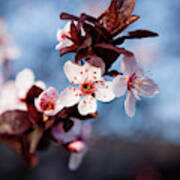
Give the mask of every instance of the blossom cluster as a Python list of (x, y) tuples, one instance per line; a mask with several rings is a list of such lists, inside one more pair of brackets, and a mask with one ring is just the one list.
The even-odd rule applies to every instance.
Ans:
[[(61, 56), (70, 52), (75, 52), (75, 61), (66, 61), (63, 68), (65, 75), (71, 84), (60, 93), (55, 87), (46, 87), (45, 83), (41, 81), (36, 81), (33, 73), (30, 69), (26, 69), (18, 74), (15, 81), (9, 81), (1, 84), (0, 98), (1, 96), (0, 109), (1, 114), (0, 119), (0, 140), (7, 143), (24, 157), (25, 162), (32, 166), (37, 165), (37, 158), (36, 151), (47, 145), (50, 140), (64, 146), (71, 154), (69, 162), (69, 168), (73, 170), (77, 169), (81, 162), (83, 157), (88, 150), (89, 140), (91, 136), (92, 128), (90, 121), (83, 121), (98, 117), (98, 101), (106, 103), (120, 97), (125, 96), (124, 108), (127, 115), (132, 118), (135, 114), (136, 100), (142, 101), (142, 97), (154, 97), (159, 93), (158, 86), (151, 78), (147, 77), (142, 68), (136, 59), (135, 54), (117, 45), (122, 45), (125, 40), (129, 39), (151, 37), (157, 36), (157, 33), (146, 30), (139, 30), (127, 33), (128, 35), (117, 37), (127, 26), (139, 19), (139, 16), (131, 15), (135, 4), (134, 0), (112, 0), (108, 9), (101, 15), (97, 19), (86, 14), (82, 14), (78, 17), (63, 12), (60, 17), (64, 20), (70, 20), (63, 29), (59, 29), (57, 33), (58, 44), (56, 48), (60, 53)], [(119, 70), (110, 70), (113, 63), (117, 60), (119, 56), (123, 56)], [(107, 80), (109, 75), (111, 80)]]

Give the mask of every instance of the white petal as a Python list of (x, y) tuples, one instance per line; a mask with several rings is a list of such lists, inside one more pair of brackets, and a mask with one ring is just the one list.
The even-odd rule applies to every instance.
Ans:
[(94, 67), (96, 66), (89, 64), (91, 63), (85, 62), (84, 67), (83, 65), (84, 71), (84, 78), (86, 81), (90, 81), (94, 82), (95, 81), (99, 81), (101, 79), (102, 75), (102, 69), (98, 67)]
[(63, 48), (68, 47), (73, 45), (73, 42), (70, 40), (66, 38), (67, 39), (65, 39), (56, 45), (56, 50), (59, 50)]
[(40, 88), (44, 90), (46, 88), (46, 84), (42, 81), (38, 80), (40, 81), (37, 81), (33, 84)]
[(124, 56), (121, 62), (121, 66), (120, 68), (123, 74), (126, 75), (130, 76), (135, 73), (139, 75), (142, 75), (143, 73), (143, 69), (139, 66), (138, 65), (136, 60), (134, 56), (132, 57), (130, 57)]
[(104, 61), (100, 58), (96, 56), (91, 57), (88, 61), (85, 61), (93, 66), (98, 67), (96, 68), (101, 68), (101, 73), (104, 74), (105, 72), (105, 65)]
[(80, 100), (81, 92), (77, 89), (73, 87), (69, 87), (65, 89), (65, 90), (61, 92), (60, 97), (61, 104), (65, 107), (69, 107), (73, 106), (79, 102)]
[(78, 169), (82, 161), (85, 154), (85, 152), (80, 152), (82, 153), (71, 153), (69, 160), (68, 166), (71, 171), (74, 171)]
[(81, 84), (83, 82), (84, 76), (84, 67), (79, 65), (80, 64), (76, 64), (71, 61), (67, 61), (64, 66), (64, 71), (68, 79), (71, 83), (77, 84)]
[(139, 80), (137, 83), (138, 94), (141, 96), (146, 97), (152, 97), (156, 96), (159, 92), (158, 85), (151, 79), (147, 78), (145, 79)]
[(126, 112), (128, 116), (132, 118), (135, 114), (135, 101), (136, 101), (134, 96), (132, 92), (128, 91), (128, 93), (126, 97), (125, 103), (124, 104), (125, 108), (125, 112)]
[(113, 86), (112, 82), (108, 81), (104, 81), (101, 83), (97, 83), (96, 86), (95, 96), (97, 100), (104, 102), (108, 102), (113, 100), (115, 98), (115, 94), (113, 93), (112, 84)]
[(22, 71), (17, 75), (15, 83), (16, 85), (18, 96), (19, 98), (24, 99), (28, 91), (34, 83), (34, 73), (29, 69), (25, 69)]
[(71, 21), (67, 22), (63, 30), (65, 31), (63, 32), (69, 33), (71, 26)]
[(57, 40), (60, 42), (64, 40), (64, 38), (62, 38), (63, 33), (64, 34), (68, 35), (70, 31), (71, 21), (67, 23), (63, 29), (58, 29), (57, 34)]
[(113, 84), (112, 88), (114, 93), (116, 97), (119, 97), (124, 95), (127, 89), (127, 80), (126, 76), (122, 76), (121, 75), (117, 76), (115, 79), (114, 77)]
[(97, 105), (96, 100), (94, 97), (90, 96), (86, 96), (79, 102), (78, 106), (78, 110), (81, 115), (87, 115), (91, 113), (95, 113), (97, 109)]

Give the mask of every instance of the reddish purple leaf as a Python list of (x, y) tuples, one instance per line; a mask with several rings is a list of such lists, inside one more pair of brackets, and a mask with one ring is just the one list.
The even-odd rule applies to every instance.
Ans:
[(127, 37), (129, 38), (127, 39), (137, 38), (141, 38), (152, 37), (156, 37), (159, 35), (155, 32), (154, 32), (147, 30), (137, 30), (135, 31), (129, 32)]
[(112, 0), (110, 5), (108, 9), (98, 18), (99, 23), (109, 32), (113, 35), (114, 34), (121, 29), (123, 29), (125, 25), (127, 22), (128, 17), (130, 16), (134, 9), (135, 3), (135, 1), (133, 0)]
[(75, 45), (74, 45), (60, 49), (60, 56), (62, 56), (68, 53), (72, 52), (76, 52), (77, 46)]
[(72, 21), (71, 26), (71, 32), (70, 30), (71, 34), (71, 38), (73, 42), (77, 45), (81, 45), (81, 44), (83, 40), (81, 36), (81, 32), (79, 31), (78, 30), (74, 23)]
[(35, 86), (31, 86), (33, 87), (28, 91), (27, 96), (25, 102), (26, 100), (26, 103), (30, 104), (34, 104), (34, 99), (38, 97), (43, 91), (42, 89), (34, 85)]
[(106, 49), (112, 50), (120, 54), (123, 54), (127, 56), (133, 56), (133, 53), (123, 48), (119, 48), (115, 46), (111, 45), (113, 44), (99, 43), (101, 44), (96, 44), (95, 47), (98, 47)]
[(8, 111), (4, 113), (0, 116), (0, 134), (14, 135), (18, 135), (23, 133), (32, 127), (32, 125), (29, 119), (28, 114), (27, 112), (18, 110), (13, 110), (15, 111)]
[(79, 19), (79, 18), (75, 16), (68, 13), (63, 12), (63, 13), (60, 14), (60, 19), (65, 20), (74, 20), (78, 21)]

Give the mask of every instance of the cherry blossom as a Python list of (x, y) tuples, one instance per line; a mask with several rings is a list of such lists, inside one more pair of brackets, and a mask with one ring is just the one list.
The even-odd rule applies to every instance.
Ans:
[(68, 40), (68, 36), (70, 38), (71, 37), (70, 30), (71, 22), (69, 22), (65, 25), (64, 29), (59, 29), (57, 33), (57, 39), (59, 42), (59, 43), (56, 47), (57, 50), (59, 50), (65, 47), (73, 45), (73, 42), (69, 39)]
[(34, 85), (35, 85), (43, 89), (45, 89), (46, 84), (45, 86), (44, 82), (40, 81), (35, 81), (35, 77), (34, 74), (31, 69), (24, 69), (23, 71), (19, 72), (17, 76), (16, 75), (15, 85), (16, 83), (17, 93), (18, 97), (23, 100), (24, 99), (26, 98), (26, 95), (30, 88)]
[(53, 127), (52, 132), (52, 136), (53, 134), (54, 138), (63, 143), (68, 143), (67, 148), (72, 152), (70, 156), (69, 162), (69, 166), (68, 164), (70, 170), (76, 170), (80, 165), (85, 154), (87, 153), (89, 140), (92, 130), (91, 124), (90, 124), (87, 122), (85, 122), (85, 123), (77, 119), (73, 118), (71, 119), (73, 122), (73, 127), (67, 132), (64, 131), (63, 126), (63, 122), (60, 122), (57, 126)]
[(135, 101), (136, 99), (140, 101), (142, 101), (140, 97), (138, 96), (147, 97), (152, 97), (156, 96), (159, 92), (157, 83), (156, 85), (153, 80), (144, 76), (144, 72), (142, 68), (137, 64), (135, 57), (126, 57), (126, 56), (122, 59), (121, 64), (121, 70), (123, 74), (124, 75), (118, 75), (113, 81), (113, 85), (112, 87), (115, 95), (118, 97), (122, 96), (128, 91), (124, 105), (125, 109), (126, 112), (129, 117), (133, 117), (135, 114)]
[(15, 84), (15, 82), (13, 81), (9, 81), (3, 85), (2, 86), (0, 90), (0, 97), (1, 101), (0, 102), (0, 112), (1, 114), (6, 111), (11, 110), (27, 110), (25, 103), (20, 100), (17, 95), (17, 90)]
[(59, 112), (63, 107), (60, 103), (60, 98), (59, 100), (58, 91), (53, 87), (51, 87), (41, 93), (38, 98), (35, 99), (35, 105), (38, 111), (42, 112), (46, 115), (51, 116), (53, 116)]
[(62, 104), (66, 107), (70, 107), (76, 105), (74, 104), (78, 104), (78, 110), (81, 115), (86, 115), (90, 113), (95, 113), (97, 109), (97, 104), (96, 100), (98, 100), (104, 102), (108, 102), (114, 99), (114, 94), (112, 90), (112, 82), (108, 81), (105, 81), (102, 77), (102, 72), (101, 68), (96, 67), (87, 62), (83, 65), (81, 66), (78, 64), (73, 63), (72, 61), (69, 61), (65, 63), (64, 68), (65, 73), (69, 81), (73, 84), (75, 84), (79, 86), (76, 88), (71, 86), (67, 88), (61, 93), (60, 97)]
[[(72, 44), (74, 43), (70, 40), (71, 36), (70, 29), (71, 31), (71, 21), (69, 21), (65, 26), (63, 29), (58, 29), (57, 34), (57, 39), (59, 43), (56, 45), (56, 50), (59, 50), (66, 47), (74, 45)], [(85, 34), (84, 30), (81, 28), (81, 29), (82, 36), (86, 35)], [(78, 22), (74, 22), (75, 26), (77, 23)]]

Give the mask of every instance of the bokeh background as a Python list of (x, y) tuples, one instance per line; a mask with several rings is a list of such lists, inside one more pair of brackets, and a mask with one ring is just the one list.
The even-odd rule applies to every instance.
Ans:
[[(69, 154), (61, 147), (52, 145), (50, 149), (40, 154), (40, 164), (35, 168), (31, 169), (25, 166), (19, 156), (4, 145), (0, 144), (0, 179), (13, 180), (37, 180), (41, 179), (46, 180), (88, 180), (92, 179), (97, 180), (167, 180), (180, 180), (180, 97), (179, 93), (180, 83), (180, 41), (179, 30), (180, 26), (179, 19), (180, 4), (179, 0), (154, 0), (148, 1), (136, 0), (136, 6), (134, 14), (141, 16), (141, 19), (129, 27), (126, 31), (138, 29), (149, 29), (159, 33), (160, 37), (156, 38), (139, 40), (130, 40), (123, 45), (128, 49), (134, 52), (140, 63), (145, 67), (147, 74), (155, 80), (159, 85), (160, 89), (160, 93), (156, 98), (150, 99), (143, 99), (143, 102), (137, 103), (137, 109), (136, 116), (132, 119), (128, 118), (125, 114), (123, 107), (123, 99), (118, 99), (109, 104), (100, 104), (99, 115), (97, 119), (93, 121), (93, 129), (94, 135), (92, 145), (81, 166), (77, 172), (70, 172), (67, 167), (67, 162)], [(59, 57), (59, 52), (55, 50), (57, 29), (63, 27), (65, 22), (59, 20), (59, 14), (63, 11), (78, 15), (83, 12), (96, 16), (103, 12), (111, 0), (32, 0), (0, 0), (0, 16), (5, 19), (8, 27), (8, 31), (14, 40), (20, 51), (20, 55), (17, 60), (13, 62), (12, 79), (20, 71), (25, 68), (31, 68), (35, 73), (37, 78), (46, 82), (48, 86), (55, 86), (61, 91), (69, 84), (63, 72), (63, 65), (66, 60), (73, 59), (73, 54), (66, 55), (62, 58)], [(112, 66), (119, 69), (120, 59)]]

